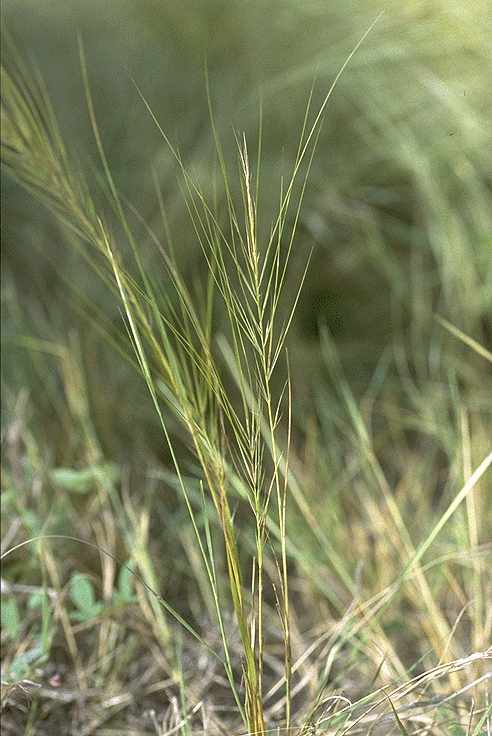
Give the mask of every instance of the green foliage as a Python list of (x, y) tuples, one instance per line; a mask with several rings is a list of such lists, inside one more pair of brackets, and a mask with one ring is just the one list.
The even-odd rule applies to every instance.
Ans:
[(16, 683), (26, 678), (38, 667), (43, 665), (48, 660), (55, 628), (52, 616), (51, 607), (46, 592), (41, 589), (29, 594), (25, 608), (21, 607), (13, 596), (1, 601), (1, 614), (2, 632), (7, 639), (15, 643), (19, 641), (21, 631), (27, 636), (26, 624), (21, 623), (29, 611), (40, 610), (40, 627), (35, 626), (30, 628), (29, 637), (33, 646), (22, 649), (20, 653), (16, 653), (8, 665), (6, 672), (7, 683)]
[(83, 622), (89, 621), (103, 614), (110, 615), (112, 606), (121, 607), (137, 602), (137, 598), (134, 592), (134, 574), (131, 568), (131, 559), (121, 566), (116, 587), (112, 597), (111, 605), (107, 605), (102, 601), (97, 601), (93, 583), (88, 575), (80, 573), (74, 573), (71, 577), (69, 585), (70, 598), (76, 610), (72, 611), (71, 616), (73, 620)]
[(17, 604), (15, 598), (10, 598), (5, 601), (2, 601), (1, 612), (1, 621), (2, 629), (7, 637), (13, 640), (15, 640), (19, 634), (21, 627), (20, 616)]
[(41, 645), (38, 644), (19, 655), (14, 657), (9, 669), (8, 676), (9, 680), (14, 683), (21, 681), (27, 677), (32, 671), (35, 666), (43, 663), (46, 659), (46, 654)]
[(78, 621), (85, 622), (97, 617), (102, 613), (104, 607), (103, 603), (96, 601), (94, 587), (91, 580), (87, 575), (80, 573), (74, 573), (70, 580), (70, 594), (71, 600), (77, 610), (72, 612), (72, 618)]
[(121, 566), (118, 578), (118, 585), (113, 597), (115, 605), (121, 605), (130, 604), (136, 602), (137, 598), (134, 592), (134, 576), (131, 567), (131, 560), (129, 560)]
[(115, 483), (119, 477), (119, 470), (115, 465), (107, 464), (100, 466), (95, 466), (78, 470), (67, 468), (56, 468), (51, 471), (50, 475), (53, 482), (56, 486), (62, 489), (73, 493), (84, 494), (91, 491), (96, 483), (106, 482)]

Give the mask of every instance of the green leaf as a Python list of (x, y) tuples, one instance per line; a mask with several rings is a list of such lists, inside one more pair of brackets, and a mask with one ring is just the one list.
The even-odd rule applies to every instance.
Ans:
[(103, 608), (103, 604), (96, 601), (93, 586), (91, 580), (87, 575), (79, 573), (75, 573), (70, 580), (70, 596), (72, 601), (78, 610), (72, 614), (73, 618), (80, 621), (86, 621), (99, 615)]
[(22, 654), (15, 657), (12, 662), (9, 670), (8, 677), (10, 681), (17, 682), (27, 677), (33, 665), (34, 665), (46, 660), (45, 654), (39, 645), (36, 645)]
[(40, 609), (41, 617), (41, 629), (39, 633), (39, 642), (42, 650), (45, 654), (49, 654), (54, 633), (53, 623), (49, 597), (45, 590), (40, 590), (31, 594), (28, 599), (27, 604), (28, 609), (33, 610)]
[(75, 605), (81, 610), (90, 610), (95, 605), (95, 598), (93, 586), (88, 576), (80, 573), (76, 573), (71, 577), (70, 586), (71, 598)]
[(130, 603), (135, 601), (136, 597), (133, 592), (133, 574), (129, 566), (131, 561), (130, 560), (121, 567), (118, 578), (118, 589), (115, 595), (115, 603)]
[(27, 528), (33, 536), (35, 536), (41, 533), (43, 528), (43, 522), (35, 512), (30, 509), (21, 508), (20, 515), (23, 523)]
[(112, 483), (117, 481), (119, 477), (119, 470), (117, 466), (112, 464), (90, 466), (84, 469), (58, 468), (51, 471), (51, 479), (54, 484), (63, 489), (73, 493), (84, 494), (90, 492), (93, 488), (96, 482), (108, 482)]
[(21, 629), (19, 610), (15, 598), (10, 598), (1, 604), (1, 624), (2, 628), (10, 639), (16, 639)]
[(44, 604), (47, 597), (46, 591), (40, 590), (31, 594), (28, 599), (27, 605), (29, 609), (33, 610), (37, 608), (41, 608)]
[(77, 470), (66, 468), (57, 468), (51, 471), (51, 479), (58, 487), (71, 492), (83, 494), (89, 492), (93, 486), (93, 481), (94, 477), (91, 469)]

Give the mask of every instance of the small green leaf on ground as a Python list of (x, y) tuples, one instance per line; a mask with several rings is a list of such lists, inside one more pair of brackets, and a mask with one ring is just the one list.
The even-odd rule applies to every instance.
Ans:
[(118, 588), (115, 594), (115, 603), (131, 603), (135, 601), (136, 597), (133, 592), (133, 574), (129, 566), (130, 564), (130, 560), (121, 567), (118, 578)]
[(11, 598), (1, 604), (1, 623), (2, 629), (11, 640), (15, 639), (19, 634), (21, 625), (20, 622), (20, 617), (18, 607), (15, 599)]
[(96, 617), (101, 611), (103, 607), (102, 603), (96, 601), (93, 584), (87, 575), (79, 573), (75, 573), (70, 580), (70, 596), (73, 603), (78, 610), (72, 614), (73, 618), (80, 621), (86, 621)]

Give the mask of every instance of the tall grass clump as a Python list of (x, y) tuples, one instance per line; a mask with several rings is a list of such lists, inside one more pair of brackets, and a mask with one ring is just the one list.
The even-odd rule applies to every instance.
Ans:
[[(122, 201), (109, 168), (91, 94), (85, 58), (81, 47), (82, 70), (90, 119), (105, 178), (105, 189), (119, 226), (118, 236), (92, 200), (89, 188), (66, 149), (42, 80), (20, 64), (12, 71), (3, 68), (4, 164), (11, 175), (44, 203), (76, 238), (85, 258), (121, 302), (128, 337), (157, 414), (193, 528), (221, 634), (225, 669), (246, 726), (251, 733), (264, 734), (263, 696), (265, 598), (273, 594), (284, 646), (285, 729), (291, 729), (291, 656), (286, 518), (292, 394), (285, 343), (307, 268), (308, 257), (296, 289), (284, 305), (284, 288), (307, 178), (323, 113), (334, 84), (311, 122), (308, 102), (293, 171), (280, 185), (278, 210), (264, 238), (258, 222), (260, 208), (261, 119), (258, 136), (256, 166), (252, 167), (245, 134), (236, 137), (240, 195), (237, 203), (213, 120), (220, 184), (225, 191), (226, 217), (207, 199), (144, 101), (177, 164), (189, 217), (208, 270), (204, 297), (199, 306), (176, 266), (163, 198), (156, 183), (165, 240), (148, 228), (174, 295), (164, 294), (155, 275), (147, 272), (129, 218), (139, 216)], [(233, 675), (209, 527), (201, 531), (175, 448), (168, 417), (171, 412), (186, 432), (191, 450), (202, 470), (201, 491), (211, 501), (220, 527), (225, 553), (229, 593), (240, 637), (245, 697), (242, 703)], [(246, 500), (254, 530), (254, 552), (246, 563), (241, 549), (240, 530), (243, 522), (235, 509), (238, 499)], [(220, 298), (227, 319), (216, 341), (213, 321), (215, 301)], [(133, 258), (133, 266), (125, 264), (118, 238), (124, 238)], [(283, 365), (284, 376), (279, 383), (275, 377)]]

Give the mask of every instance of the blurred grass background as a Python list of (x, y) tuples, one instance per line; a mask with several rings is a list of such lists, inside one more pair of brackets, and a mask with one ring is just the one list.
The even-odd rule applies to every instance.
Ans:
[[(485, 3), (421, 2), (405, 8), (393, 4), (353, 60), (330, 104), (309, 185), (309, 198), (303, 211), (297, 249), (302, 256), (314, 245), (314, 258), (297, 322), (296, 337), (304, 344), (302, 375), (316, 364), (318, 322), (325, 319), (363, 390), (383, 349), (393, 342), (396, 327), (428, 339), (433, 330), (432, 309), (439, 311), (479, 340), (484, 338), (491, 301), (490, 220), (487, 211), (490, 183), (490, 96), (486, 82), (491, 60), (486, 46), (491, 19)], [(227, 2), (143, 3), (5, 3), (4, 13), (10, 31), (42, 70), (64, 133), (85, 168), (97, 159), (84, 103), (76, 36), (81, 34), (89, 61), (98, 118), (114, 177), (122, 191), (152, 226), (159, 219), (151, 167), (156, 171), (165, 194), (173, 232), (180, 232), (179, 257), (191, 276), (198, 257), (167, 149), (145, 110), (131, 81), (135, 79), (166, 131), (202, 182), (212, 182), (213, 148), (204, 82), (204, 59), (208, 66), (219, 133), (231, 155), (234, 144), (232, 128), (256, 135), (260, 93), (264, 105), (263, 193), (267, 213), (276, 202), (278, 180), (293, 158), (310, 85), (317, 78), (316, 96), (320, 99), (341, 63), (380, 9), (377, 3), (357, 2), (341, 7), (316, 3), (283, 2), (270, 14), (268, 4)], [(44, 315), (60, 298), (67, 307), (48, 317), (64, 332), (75, 324), (91, 340), (91, 330), (74, 315), (60, 274), (77, 269), (79, 286), (98, 304), (104, 301), (100, 288), (82, 271), (78, 259), (58, 244), (53, 222), (11, 183), (5, 180), (4, 249), (6, 280), (22, 295), (23, 310), (44, 304)], [(44, 256), (33, 258), (32, 248), (21, 247), (20, 241), (34, 242)]]
[[(361, 448), (361, 421), (370, 433), (371, 446), (399, 505), (406, 529), (416, 544), (447, 505), (457, 485), (490, 449), (492, 398), (491, 365), (435, 320), (437, 313), (489, 350), (492, 342), (492, 98), (491, 9), (486, 1), (418, 0), (412, 3), (391, 3), (349, 65), (330, 100), (308, 184), (294, 251), (294, 277), (315, 248), (288, 343), (294, 392), (295, 467), (319, 525), (356, 580), (361, 560), (366, 561), (364, 595), (389, 582), (401, 561), (397, 539), (401, 529), (386, 528), (373, 475)], [(134, 80), (204, 191), (214, 195), (216, 165), (204, 77), (207, 65), (216, 124), (228, 161), (236, 160), (234, 129), (254, 142), (263, 105), (262, 206), (264, 231), (278, 199), (280, 177), (292, 166), (311, 84), (315, 78), (314, 100), (319, 104), (349, 52), (382, 8), (378, 2), (256, 1), (217, 0), (172, 2), (3, 0), (2, 23), (18, 52), (41, 71), (71, 155), (92, 183), (91, 193), (103, 212), (110, 208), (97, 184), (97, 156), (84, 96), (76, 38), (83, 39), (97, 116), (110, 166), (120, 191), (158, 233), (161, 228), (154, 178), (162, 189), (179, 264), (189, 284), (203, 284), (203, 262), (176, 179), (176, 166), (136, 90)], [(89, 463), (88, 446), (98, 448), (98, 460), (117, 466), (121, 484), (152, 527), (147, 538), (143, 519), (137, 525), (154, 560), (175, 559), (174, 549), (187, 549), (181, 562), (161, 566), (154, 582), (177, 606), (195, 615), (198, 609), (184, 509), (175, 495), (168, 459), (144, 384), (96, 328), (102, 319), (113, 336), (123, 335), (120, 308), (75, 251), (65, 247), (66, 233), (38, 203), (7, 175), (2, 177), (2, 388), (6, 510), (3, 534), (12, 543), (42, 530), (90, 537), (101, 508), (90, 493), (63, 499), (50, 474), (53, 468), (83, 468)], [(338, 619), (351, 596), (331, 580), (331, 564), (319, 539), (292, 513), (292, 530), (304, 558), (298, 560), (300, 609), (316, 600), (306, 618), (310, 626)], [(490, 538), (490, 479), (484, 478), (483, 503), (474, 532), (464, 517), (451, 527), (439, 555), (473, 546), (479, 557)], [(450, 628), (468, 597), (466, 572), (448, 572), (433, 582), (438, 607)], [(418, 627), (402, 627), (405, 604), (391, 613), (387, 631), (395, 627), (394, 647), (406, 668), (432, 647)], [(8, 562), (4, 576), (38, 585), (51, 557), (60, 556), (61, 543), (39, 564), (39, 556), (24, 553)], [(67, 558), (60, 566), (59, 583), (62, 587), (75, 569), (101, 577), (98, 556), (66, 544)], [(483, 638), (490, 629), (476, 617), (464, 630), (454, 653), (459, 657), (488, 644)], [(113, 531), (114, 549), (127, 558), (133, 552), (118, 521)], [(147, 268), (159, 268), (143, 227), (137, 230)], [(307, 569), (326, 572), (329, 606)], [(484, 567), (477, 567), (475, 580), (485, 601)], [(4, 43), (4, 64), (13, 64), (12, 44)]]

